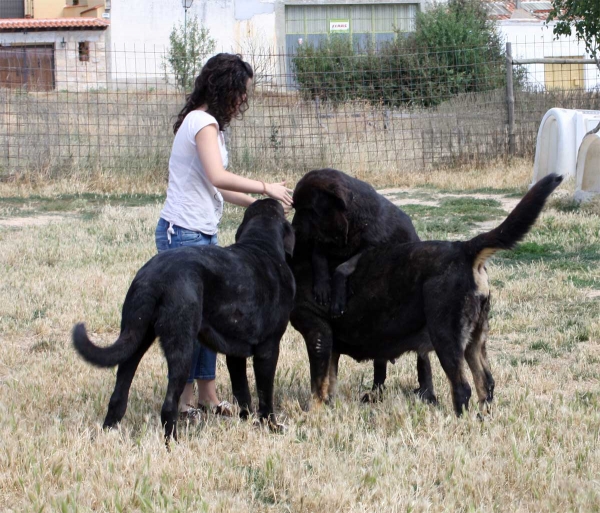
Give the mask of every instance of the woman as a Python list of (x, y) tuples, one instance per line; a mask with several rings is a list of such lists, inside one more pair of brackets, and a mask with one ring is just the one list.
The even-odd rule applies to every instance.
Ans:
[[(264, 194), (281, 201), (287, 210), (292, 206), (291, 190), (285, 187), (285, 182), (267, 183), (238, 176), (226, 170), (228, 158), (223, 135), (223, 131), (234, 117), (242, 114), (247, 108), (247, 93), (253, 77), (252, 67), (237, 55), (221, 53), (209, 59), (196, 79), (194, 90), (189, 96), (174, 125), (175, 136), (169, 163), (169, 181), (166, 201), (156, 228), (156, 245), (159, 252), (178, 247), (217, 244), (217, 232), (223, 209), (223, 201), (247, 208), (255, 199), (246, 193)], [(179, 406), (180, 416), (184, 418), (195, 418), (200, 410), (205, 411), (209, 409), (215, 413), (230, 416), (233, 411), (229, 403), (218, 399), (215, 385), (216, 353), (201, 345), (194, 353), (190, 376), (181, 397)], [(195, 401), (194, 379), (198, 389), (198, 402)]]

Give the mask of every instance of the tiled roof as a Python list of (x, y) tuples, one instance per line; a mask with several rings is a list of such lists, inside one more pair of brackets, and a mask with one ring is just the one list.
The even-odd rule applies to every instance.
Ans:
[(545, 21), (549, 12), (552, 8), (552, 3), (548, 1), (521, 1), (521, 11), (516, 9), (516, 2), (512, 1), (499, 1), (491, 1), (487, 2), (487, 7), (490, 18), (496, 20), (519, 19), (527, 19)]
[(26, 30), (29, 31), (66, 30), (103, 30), (109, 27), (108, 21), (96, 18), (67, 18), (45, 19), (14, 19), (0, 19), (0, 32), (18, 32)]

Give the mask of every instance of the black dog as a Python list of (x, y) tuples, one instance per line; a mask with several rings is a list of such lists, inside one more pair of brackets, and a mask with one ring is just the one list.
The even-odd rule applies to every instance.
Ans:
[[(318, 305), (328, 306), (331, 298), (331, 317), (340, 317), (345, 306), (347, 282), (365, 250), (392, 242), (417, 242), (419, 238), (409, 217), (391, 202), (376, 192), (371, 185), (337, 170), (327, 168), (308, 172), (297, 184), (293, 195), (295, 214), (292, 222), (297, 238), (297, 250), (294, 265), (298, 288), (296, 305), (310, 304), (313, 293)], [(431, 392), (431, 372), (428, 354), (424, 353), (418, 356), (417, 364), (420, 386), (416, 391), (424, 400), (436, 401)], [(374, 364), (373, 394), (365, 394), (363, 401), (376, 398), (385, 381), (387, 360), (375, 359)], [(323, 369), (316, 369), (317, 362), (324, 362), (319, 354), (320, 346), (308, 343), (309, 358), (311, 363), (311, 375), (322, 373)], [(325, 309), (313, 305), (323, 316)], [(299, 311), (293, 318), (303, 317)]]
[(130, 385), (140, 360), (158, 336), (168, 364), (169, 383), (160, 415), (167, 440), (170, 435), (177, 439), (176, 423), (178, 412), (178, 402), (189, 374), (194, 344), (199, 341), (216, 351), (225, 354), (234, 395), (241, 409), (241, 417), (247, 417), (252, 408), (246, 373), (246, 359), (252, 356), (259, 399), (259, 416), (273, 425), (273, 385), (281, 338), (287, 326), (295, 292), (294, 278), (286, 262), (286, 253), (291, 255), (295, 240), (291, 225), (286, 221), (282, 206), (272, 198), (254, 202), (246, 211), (242, 223), (236, 232), (236, 243), (226, 248), (214, 246), (188, 247), (160, 253), (147, 262), (138, 272), (129, 289), (123, 306), (120, 336), (111, 347), (99, 348), (90, 341), (83, 324), (77, 324), (73, 331), (73, 344), (84, 360), (101, 367), (119, 366), (115, 388), (110, 401), (103, 427), (113, 427), (125, 415)]
[[(310, 243), (313, 251), (314, 292), (318, 303), (327, 304), (331, 300), (331, 312), (334, 317), (342, 315), (346, 300), (346, 280), (355, 268), (364, 250), (390, 241), (401, 242), (413, 242), (419, 239), (410, 218), (400, 209), (376, 191), (371, 185), (337, 170), (327, 168), (308, 172), (297, 184), (293, 195), (295, 214), (292, 223), (297, 236), (305, 243)], [(330, 279), (329, 264), (336, 265), (334, 276)]]
[(526, 235), (536, 220), (550, 194), (562, 182), (562, 177), (552, 174), (538, 181), (499, 227), (463, 242), (430, 241), (399, 244), (391, 243), (364, 252), (356, 269), (349, 279), (350, 285), (357, 293), (349, 299), (345, 316), (333, 320), (311, 301), (306, 301), (309, 278), (302, 274), (310, 273), (310, 266), (295, 267), (298, 290), (298, 297), (291, 318), (292, 325), (303, 334), (311, 355), (311, 384), (321, 400), (326, 400), (337, 376), (337, 360), (332, 354), (346, 354), (359, 361), (369, 359), (393, 359), (408, 351), (426, 352), (434, 349), (452, 386), (454, 409), (459, 416), (468, 405), (471, 393), (465, 372), (465, 359), (472, 372), (480, 406), (493, 400), (494, 382), (486, 355), (490, 294), (487, 274), (484, 266), (487, 259), (500, 249), (511, 249)]

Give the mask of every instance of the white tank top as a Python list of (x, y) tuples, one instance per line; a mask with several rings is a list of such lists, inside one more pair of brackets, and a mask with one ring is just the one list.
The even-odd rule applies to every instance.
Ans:
[[(187, 229), (204, 233), (210, 235), (216, 234), (223, 211), (223, 199), (220, 193), (208, 179), (198, 156), (195, 138), (198, 132), (208, 125), (214, 124), (219, 128), (215, 118), (206, 112), (197, 109), (187, 114), (175, 136), (169, 162), (169, 178), (166, 201), (160, 216), (167, 221)], [(228, 166), (228, 157), (223, 135), (223, 132), (219, 132), (218, 142), (224, 167)]]

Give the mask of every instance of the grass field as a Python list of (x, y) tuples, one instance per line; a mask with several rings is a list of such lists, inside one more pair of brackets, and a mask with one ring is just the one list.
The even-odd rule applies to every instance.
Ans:
[[(0, 184), (0, 453), (0, 511), (215, 511), (289, 512), (528, 511), (600, 511), (600, 201), (580, 206), (571, 202), (573, 183), (562, 185), (527, 238), (515, 251), (497, 254), (488, 265), (493, 299), (488, 350), (496, 385), (496, 401), (490, 416), (479, 422), (474, 410), (459, 420), (453, 414), (448, 383), (435, 357), (432, 362), (439, 407), (422, 404), (410, 393), (417, 383), (414, 355), (401, 358), (389, 369), (386, 395), (380, 404), (360, 405), (359, 396), (372, 383), (371, 365), (341, 359), (338, 397), (333, 407), (310, 410), (308, 359), (302, 338), (290, 327), (283, 339), (275, 386), (276, 410), (288, 431), (278, 436), (244, 422), (209, 417), (184, 429), (170, 454), (165, 451), (159, 417), (166, 386), (166, 365), (156, 343), (142, 361), (132, 387), (128, 410), (118, 431), (104, 432), (100, 428), (114, 383), (115, 371), (92, 368), (77, 356), (69, 343), (72, 324), (84, 320), (94, 341), (109, 344), (117, 337), (123, 297), (137, 269), (155, 253), (153, 234), (165, 187), (161, 181), (115, 180), (105, 174), (90, 181)], [(519, 162), (482, 169), (360, 176), (382, 188), (411, 215), (423, 239), (460, 239), (487, 228), (506, 216), (506, 208), (526, 191), (532, 164)], [(220, 244), (230, 244), (243, 212), (229, 207), (222, 225)], [(224, 358), (219, 356), (217, 382), (221, 398), (232, 400)], [(254, 394), (252, 365), (247, 369)]]

